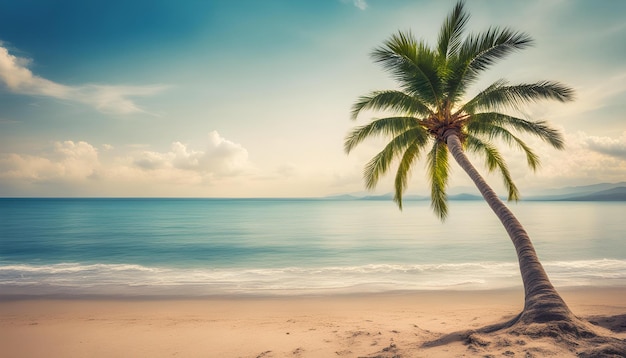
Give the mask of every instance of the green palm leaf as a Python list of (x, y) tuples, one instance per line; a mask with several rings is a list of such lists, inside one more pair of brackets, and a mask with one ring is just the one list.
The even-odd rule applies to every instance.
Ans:
[(490, 172), (492, 172), (498, 169), (502, 176), (503, 181), (508, 193), (508, 200), (519, 200), (519, 191), (513, 181), (507, 166), (504, 160), (496, 147), (472, 135), (468, 135), (466, 143), (467, 149), (485, 156), (487, 167)]
[(408, 181), (411, 168), (420, 155), (420, 152), (426, 142), (422, 142), (415, 140), (405, 151), (399, 163), (395, 178), (395, 190), (394, 199), (401, 211), (403, 207), (402, 198), (404, 192), (408, 185)]
[(361, 96), (357, 102), (352, 106), (352, 118), (356, 119), (361, 111), (370, 109), (373, 110), (389, 110), (408, 115), (426, 115), (433, 114), (429, 107), (417, 98), (406, 94), (400, 91), (393, 91), (376, 91), (367, 96)]
[(469, 14), (464, 9), (464, 3), (459, 1), (446, 19), (440, 31), (438, 42), (438, 46), (439, 56), (446, 58), (457, 54), (462, 41), (461, 37), (464, 29), (469, 19)]
[(357, 127), (350, 132), (346, 137), (344, 143), (344, 150), (349, 153), (360, 143), (364, 140), (370, 137), (382, 135), (389, 135), (394, 136), (402, 132), (420, 125), (420, 121), (418, 119), (411, 117), (389, 117), (375, 120), (366, 125)]
[(394, 35), (386, 42), (384, 46), (373, 51), (372, 56), (375, 62), (379, 63), (394, 76), (404, 90), (409, 94), (416, 97), (432, 106), (438, 107), (441, 102), (441, 79), (438, 71), (438, 60), (436, 54), (424, 42), (417, 42), (411, 33), (406, 33), (400, 32)]
[(492, 123), (486, 123), (474, 122), (467, 125), (468, 133), (476, 135), (482, 135), (486, 136), (490, 139), (499, 138), (509, 145), (514, 144), (525, 153), (529, 167), (534, 171), (539, 167), (540, 163), (539, 158), (525, 142), (510, 132), (510, 131), (503, 127)]
[(449, 174), (448, 153), (447, 147), (444, 142), (435, 141), (431, 150), (428, 154), (427, 164), (429, 179), (431, 186), (431, 206), (440, 219), (444, 220), (448, 214), (446, 188)]
[(422, 127), (415, 127), (400, 134), (391, 140), (385, 147), (385, 148), (370, 160), (365, 167), (363, 172), (366, 188), (373, 189), (377, 185), (379, 178), (385, 174), (393, 160), (405, 151), (408, 146), (415, 145), (422, 146), (428, 138), (427, 134)]
[(524, 49), (532, 44), (532, 39), (525, 33), (517, 32), (507, 28), (502, 29), (494, 27), (483, 33), (468, 36), (458, 50), (458, 55), (450, 65), (452, 74), (447, 82), (446, 91), (450, 100), (457, 101), (467, 88), (470, 85), (476, 81), (480, 72), (484, 71), (499, 60), (505, 57), (514, 51)]
[(490, 124), (513, 128), (518, 131), (534, 135), (553, 146), (556, 149), (564, 149), (564, 139), (561, 133), (557, 130), (551, 127), (544, 121), (539, 121), (535, 122), (495, 112), (488, 112), (486, 113), (479, 113), (472, 116), (468, 128), (472, 128), (479, 124), (486, 125)]
[(557, 82), (549, 81), (542, 81), (530, 84), (520, 84), (511, 86), (507, 86), (506, 80), (498, 80), (465, 104), (460, 110), (471, 113), (481, 110), (487, 110), (507, 108), (517, 109), (522, 105), (532, 103), (541, 100), (555, 100), (561, 102), (570, 101), (574, 99), (574, 93), (572, 89)]
[(477, 75), (508, 55), (514, 52), (531, 46), (533, 42), (532, 38), (526, 33), (520, 32), (507, 28), (491, 27), (487, 31), (477, 34), (468, 36), (462, 45), (459, 51), (459, 58), (464, 61), (467, 61), (467, 70), (464, 76), (464, 84), (467, 85), (476, 79)]

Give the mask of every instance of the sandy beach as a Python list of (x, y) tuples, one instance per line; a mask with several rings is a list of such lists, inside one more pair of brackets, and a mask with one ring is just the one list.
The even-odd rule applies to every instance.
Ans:
[[(186, 299), (99, 299), (62, 299), (4, 298), (0, 303), (0, 345), (5, 357), (455, 357), (514, 356), (518, 357), (575, 356), (574, 352), (564, 350), (548, 341), (517, 337), (484, 346), (466, 345), (455, 333), (478, 328), (510, 318), (522, 309), (522, 290), (494, 290), (490, 291), (432, 291), (353, 295), (269, 297), (217, 297)], [(575, 313), (604, 327), (615, 337), (626, 339), (626, 288), (572, 288), (559, 290)]]

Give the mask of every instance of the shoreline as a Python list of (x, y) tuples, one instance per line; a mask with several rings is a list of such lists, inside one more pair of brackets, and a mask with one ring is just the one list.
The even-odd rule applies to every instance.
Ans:
[[(187, 292), (180, 291), (176, 293), (164, 293), (173, 291), (172, 287), (165, 290), (152, 289), (144, 291), (140, 290), (118, 291), (109, 294), (97, 293), (24, 293), (22, 289), (15, 290), (11, 287), (0, 294), (0, 302), (39, 300), (62, 301), (84, 300), (91, 301), (97, 300), (108, 301), (173, 301), (234, 300), (293, 299), (308, 299), (327, 298), (331, 299), (352, 298), (368, 298), (392, 296), (435, 295), (471, 294), (475, 295), (488, 294), (518, 293), (523, 301), (523, 286), (516, 286), (485, 288), (452, 288), (448, 287), (435, 289), (396, 289), (364, 291), (343, 288), (331, 289), (303, 290), (279, 289), (235, 292), (220, 292), (212, 294)], [(588, 285), (554, 286), (559, 293), (597, 291), (626, 291), (626, 285)], [(53, 291), (61, 291), (58, 287)], [(26, 291), (36, 291), (31, 288)], [(12, 290), (19, 293), (11, 293)]]
[[(247, 296), (237, 295), (181, 298), (147, 297), (81, 297), (47, 298), (39, 297), (0, 299), (0, 345), (10, 357), (82, 357), (139, 356), (162, 357), (180, 356), (189, 357), (360, 357), (393, 350), (402, 356), (484, 356), (485, 352), (475, 355), (461, 341), (427, 347), (423, 344), (463, 330), (475, 329), (513, 317), (523, 308), (523, 292), (521, 288), (489, 290), (451, 290), (286, 296)], [(626, 287), (571, 287), (558, 289), (576, 315), (596, 321), (600, 325), (618, 330), (613, 335), (626, 340)], [(544, 342), (529, 342), (519, 349), (543, 349), (545, 353), (555, 349)], [(489, 353), (498, 355), (508, 351), (515, 353), (514, 347), (487, 347)]]

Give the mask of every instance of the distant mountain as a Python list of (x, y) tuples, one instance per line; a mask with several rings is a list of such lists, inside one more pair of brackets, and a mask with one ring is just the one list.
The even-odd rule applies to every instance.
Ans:
[(381, 195), (369, 195), (358, 198), (358, 200), (391, 200), (393, 199), (393, 195), (389, 193)]
[(556, 189), (552, 191), (551, 195), (545, 195), (533, 196), (524, 200), (535, 201), (626, 201), (626, 182), (612, 184), (606, 183), (576, 187), (569, 187), (560, 189)]
[[(393, 194), (387, 193), (388, 194), (376, 195), (357, 196), (349, 194), (341, 195), (336, 195), (324, 197), (321, 199), (328, 200), (355, 200), (378, 201), (389, 201), (393, 200)], [(464, 193), (460, 194), (447, 196), (449, 200), (461, 200), (465, 201), (470, 200), (482, 200), (482, 196), (471, 194)], [(403, 197), (403, 201), (419, 201), (428, 200), (431, 198), (427, 196), (417, 195), (407, 195)]]
[[(472, 194), (462, 193), (455, 195), (449, 195), (447, 200), (460, 200), (464, 201), (471, 200), (483, 200), (482, 196)], [(372, 196), (366, 196), (358, 199), (361, 200), (393, 200), (393, 194), (389, 193), (388, 194)], [(430, 200), (430, 197), (426, 196), (414, 195), (407, 195), (402, 197), (404, 201), (413, 201)]]
[(603, 183), (581, 186), (574, 186), (559, 188), (555, 188), (544, 190), (536, 191), (531, 197), (543, 198), (544, 197), (550, 197), (556, 199), (574, 196), (579, 196), (588, 195), (599, 192), (612, 189), (619, 187), (626, 187), (626, 182), (619, 182), (617, 183)]
[[(381, 195), (375, 195), (365, 196), (357, 199), (360, 200), (385, 200), (383, 201), (393, 200), (393, 194), (389, 193)], [(403, 196), (403, 200), (406, 201), (422, 200), (426, 200), (429, 198), (425, 196), (415, 195), (405, 195), (407, 196)]]
[(359, 199), (359, 197), (349, 194), (344, 194), (340, 195), (337, 195), (327, 196), (320, 199), (327, 200), (340, 200), (338, 201), (345, 200), (355, 200)]
[[(522, 198), (525, 201), (626, 201), (626, 182), (621, 182), (617, 183), (603, 183), (583, 186), (559, 188), (539, 192), (540, 194)], [(320, 198), (324, 200), (376, 200), (389, 201), (393, 199), (393, 194), (389, 193), (381, 195), (367, 195), (365, 191), (357, 193), (329, 196)], [(483, 200), (481, 196), (476, 194), (469, 194), (465, 191), (461, 191), (460, 188), (451, 188), (450, 192), (459, 194), (449, 195), (448, 199), (454, 201)], [(417, 195), (408, 195), (403, 197), (403, 201), (429, 200), (429, 196)], [(504, 196), (503, 200), (507, 200)]]
[(576, 196), (561, 200), (572, 201), (626, 201), (626, 186), (622, 187), (618, 187), (589, 194), (580, 196)]
[(483, 200), (482, 196), (478, 195), (463, 193), (455, 195), (451, 195), (447, 198), (450, 200), (468, 201), (475, 200)]

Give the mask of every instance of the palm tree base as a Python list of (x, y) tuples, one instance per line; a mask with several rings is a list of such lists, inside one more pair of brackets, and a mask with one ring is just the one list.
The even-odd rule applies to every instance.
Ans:
[(461, 356), (470, 357), (521, 356), (528, 358), (535, 358), (549, 356), (560, 357), (599, 358), (611, 358), (626, 357), (626, 340), (619, 339), (611, 336), (611, 332), (572, 315), (568, 319), (538, 323), (525, 323), (521, 321), (523, 313), (512, 320), (475, 330), (459, 331), (441, 336), (434, 340), (428, 341), (418, 345), (400, 345), (393, 342), (383, 349), (360, 358), (390, 358), (432, 356), (447, 356), (457, 348), (446, 349), (445, 346), (457, 344), (462, 341), (468, 350)]
[(545, 287), (541, 292), (525, 297), (525, 307), (518, 317), (511, 322), (511, 326), (519, 322), (526, 325), (536, 323), (565, 322), (577, 319), (564, 301), (555, 289), (551, 286)]
[[(538, 297), (527, 303), (525, 309), (518, 315), (511, 320), (472, 331), (468, 331), (461, 335), (470, 351), (487, 353), (492, 346), (519, 344), (525, 346), (529, 345), (528, 340), (550, 342), (551, 346), (559, 347), (564, 351), (568, 351), (577, 357), (626, 357), (626, 341), (612, 336), (610, 332), (574, 315), (555, 291), (556, 295), (546, 295), (542, 297)], [(528, 348), (526, 357), (535, 357)], [(535, 352), (538, 357), (542, 355), (541, 351)]]
[[(390, 358), (424, 356), (446, 356), (448, 351), (444, 346), (463, 343), (468, 350), (463, 356), (474, 357), (520, 356), (528, 358), (549, 356), (591, 358), (603, 357), (608, 358), (626, 357), (626, 340), (612, 336), (612, 331), (575, 316), (565, 304), (558, 294), (554, 295), (546, 294), (527, 302), (525, 309), (513, 318), (506, 321), (476, 329), (458, 331), (443, 335), (418, 345), (404, 346), (393, 342), (388, 347), (363, 357), (376, 358)], [(622, 318), (618, 317), (604, 317), (600, 320), (610, 321)]]
[[(482, 352), (486, 354), (495, 347), (518, 345), (526, 352), (526, 357), (535, 357), (544, 356), (544, 352), (533, 346), (532, 342), (544, 342), (554, 347), (558, 347), (565, 352), (571, 352), (572, 356), (584, 358), (599, 357), (626, 357), (626, 341), (612, 336), (611, 333), (571, 314), (558, 320), (551, 320), (539, 322), (529, 314), (523, 312), (512, 320), (473, 331), (469, 331), (461, 335), (468, 349), (475, 353)], [(543, 315), (539, 315), (538, 319), (543, 320)]]

